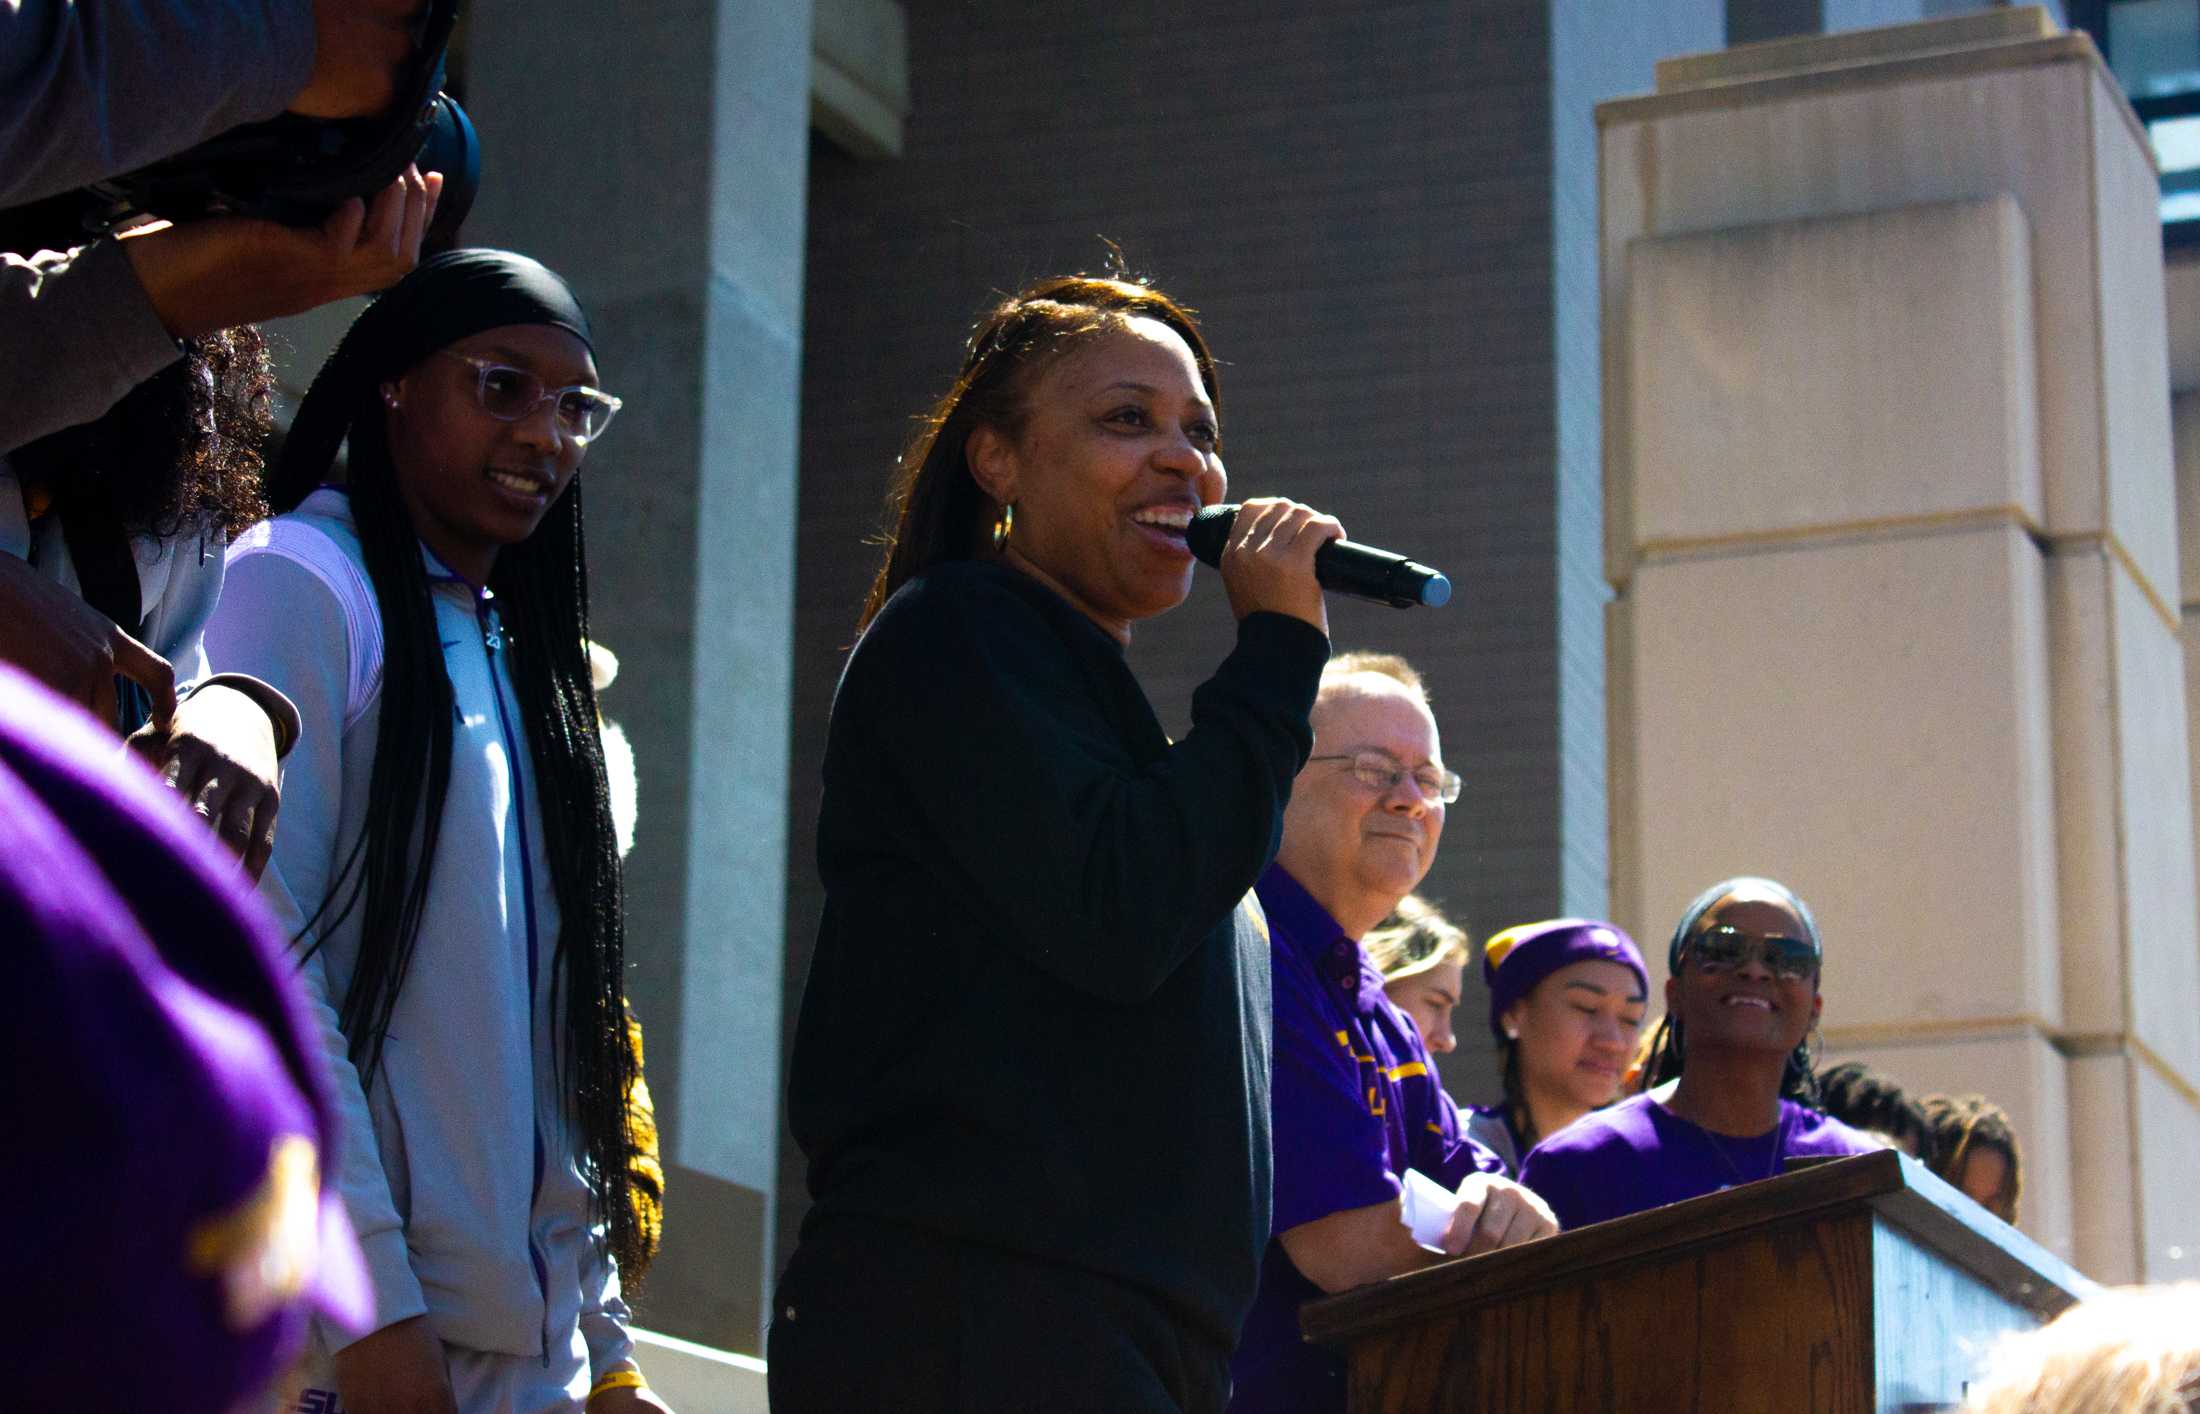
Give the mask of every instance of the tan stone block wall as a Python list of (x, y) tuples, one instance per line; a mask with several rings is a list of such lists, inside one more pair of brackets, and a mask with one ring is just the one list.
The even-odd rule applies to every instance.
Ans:
[(2110, 567), (2106, 554), (2049, 556), (2046, 564), (2054, 699), (2054, 784), (2064, 1021), (2075, 1029), (2111, 1033), (2124, 1026), (2127, 970), (2124, 954), (2116, 825), (2118, 805), (2113, 699)]
[(2064, 548), (2048, 558), (2047, 580), (2055, 674), (2054, 725), (2064, 1022), (2074, 1032), (2115, 1035), (2132, 1029), (2183, 1075), (2200, 1076), (2200, 907), (2195, 903), (2193, 817), (2182, 645), (2157, 605), (2115, 555), (2098, 546)]
[[(2182, 643), (2173, 623), (2161, 621), (2128, 574), (2114, 575), (2117, 626), (2116, 681), (2122, 800), (2118, 823), (2125, 858), (2122, 881), (2131, 995), (2130, 1030), (2188, 1083), (2200, 1080), (2200, 906), (2195, 903), (2194, 838)], [(2194, 1149), (2195, 1166), (2200, 1169), (2200, 1149)]]
[(2192, 1201), (2196, 1173), (2200, 1175), (2200, 1093), (2143, 1047), (2111, 1042), (2070, 1062), (2071, 1148), (2076, 1191), (2077, 1266), (2102, 1282), (2188, 1280), (2200, 1276), (2200, 1206)]
[(2041, 457), (2046, 525), (2056, 535), (2115, 531), (2150, 584), (2167, 594), (2177, 575), (2169, 487), (2159, 474), (2166, 452), (2166, 351), (2159, 393), (2138, 385), (2110, 394), (2109, 379), (2133, 380), (2163, 348), (2158, 214), (2138, 168), (2149, 160), (2135, 121), (2087, 46), (2074, 37), (2059, 37), (1909, 61), (1876, 73), (1794, 75), (1609, 104), (1600, 109), (1604, 198), (1602, 238), (1606, 351), (1607, 575), (1624, 584), (1640, 539), (1626, 354), (1630, 348), (1628, 260), (1636, 239), (1960, 201), (2011, 197), (2026, 217), (2034, 259)]
[(2060, 1016), (2060, 976), (2054, 946), (2055, 879), (2048, 741), (2046, 637), (2040, 554), (2023, 531), (2008, 526), (1659, 561), (1642, 568), (1613, 618), (1615, 873), (1634, 882), (1618, 921), (1642, 938), (1662, 938), (1691, 896), (1719, 878), (1751, 871), (1784, 879), (1812, 904), (1828, 940), (1827, 980), (1849, 1024)]
[(1852, 523), (1939, 518), (1962, 512), (2018, 510), (2036, 524), (2041, 516), (2031, 265), (2023, 212), (2006, 196), (1640, 241), (1631, 247), (1628, 317), (1636, 548)]
[(2140, 1261), (2146, 1281), (2200, 1280), (2200, 1203), (2195, 1202), (2195, 1184), (2200, 1181), (2200, 1098), (2187, 1077), (2176, 1076), (2149, 1057), (2124, 1061), (2132, 1076), (2140, 1184)]
[[(2175, 461), (2200, 486), (2200, 403), (2170, 405), (2171, 351), (2151, 149), (2087, 41), (2060, 36), (1811, 64), (1601, 107), (1607, 577), (1619, 593), (1609, 615), (1613, 901), (1618, 921), (1654, 939), (1702, 884), (1747, 869), (1781, 876), (1814, 904), (1827, 937), (1828, 1036), (1919, 1090), (1982, 1091), (2009, 1108), (2027, 1147), (2026, 1226), (2103, 1281), (2189, 1275), (2200, 1256), (2200, 926), (2191, 759), (2200, 747), (2200, 625), (2188, 630), (2178, 539), (2200, 533), (2200, 488), (2176, 492)], [(2029, 249), (2033, 366), (2010, 347), (2019, 250)], [(2038, 518), (2025, 511), (2025, 408), (2037, 412)], [(1907, 247), (1949, 269), (1932, 290), (1887, 257)], [(2180, 328), (2176, 349), (2189, 386), (2200, 334)], [(2011, 510), (1980, 509), (2002, 487), (2020, 487)], [(1919, 239), (1937, 222), (1966, 256)]]
[(2117, 1053), (2076, 1057), (2070, 1063), (2067, 1086), (2071, 1105), (2070, 1152), (2074, 1191), (2083, 1197), (2073, 1207), (2074, 1265), (2099, 1282), (2123, 1285), (2141, 1280), (2138, 1211), (2139, 1204), (2132, 1090), (2128, 1063)]
[[(2175, 478), (2169, 407), (2171, 390), (2158, 176), (2150, 145), (2132, 141), (2123, 104), (2108, 76), (2096, 71), (2088, 88), (2100, 329), (2096, 347), (2103, 400), (2099, 422), (2108, 528), (2128, 551), (2135, 571), (2156, 598), (2175, 603), (2179, 581)], [(2053, 530), (2091, 529), (2072, 522), (2050, 523)]]

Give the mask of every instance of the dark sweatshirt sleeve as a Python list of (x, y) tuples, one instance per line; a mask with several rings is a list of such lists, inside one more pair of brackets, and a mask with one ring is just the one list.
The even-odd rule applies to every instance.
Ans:
[(314, 26), (311, 0), (21, 0), (0, 6), (0, 206), (18, 205), (142, 167), (238, 125), (275, 116), (303, 89), (313, 70)]
[(1006, 945), (1069, 986), (1103, 999), (1135, 1002), (1156, 990), (1251, 887), (1276, 848), (1289, 786), (1312, 746), (1308, 716), (1329, 645), (1319, 630), (1287, 615), (1254, 614), (1239, 623), (1235, 648), (1193, 697), (1193, 730), (1154, 760), (1139, 763), (1064, 629), (1015, 589), (969, 574), (928, 585), (873, 626), (880, 643), (860, 645), (842, 692), (857, 694), (876, 738), (862, 755), (893, 780), (878, 783), (915, 816), (902, 827)]

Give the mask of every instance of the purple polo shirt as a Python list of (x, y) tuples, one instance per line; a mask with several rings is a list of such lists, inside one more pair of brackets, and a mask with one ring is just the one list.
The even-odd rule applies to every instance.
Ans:
[[(1272, 939), (1274, 1042), (1272, 1097), (1274, 1159), (1272, 1230), (1278, 1233), (1338, 1212), (1397, 1199), (1404, 1171), (1413, 1167), (1450, 1189), (1476, 1171), (1502, 1171), (1497, 1157), (1470, 1140), (1412, 1021), (1386, 998), (1380, 972), (1311, 895), (1280, 866), (1271, 866), (1256, 886)], [(1302, 1275), (1272, 1237), (1264, 1258), (1260, 1287), (1232, 1365), (1232, 1414), (1313, 1414), (1345, 1408), (1342, 1360), (1328, 1349), (1304, 1343), (1298, 1328), (1298, 1307), (1325, 1294)]]
[(1646, 1095), (1634, 1095), (1604, 1110), (1594, 1111), (1540, 1143), (1523, 1162), (1519, 1180), (1546, 1199), (1563, 1228), (1571, 1229), (1698, 1197), (1778, 1175), (1787, 1161), (1796, 1157), (1868, 1154), (1886, 1147), (1841, 1122), (1790, 1100), (1781, 1100), (1779, 1123), (1766, 1134), (1746, 1139), (1717, 1135), (1677, 1116)]

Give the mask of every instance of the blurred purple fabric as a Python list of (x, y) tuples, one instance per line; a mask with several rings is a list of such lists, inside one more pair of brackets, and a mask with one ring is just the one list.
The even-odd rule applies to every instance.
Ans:
[(0, 948), (17, 969), (0, 1002), (0, 1101), (11, 1150), (0, 1185), (13, 1230), (0, 1252), (7, 1325), (33, 1358), (17, 1362), (6, 1383), (11, 1407), (226, 1411), (261, 1390), (301, 1353), (312, 1310), (364, 1330), (372, 1306), (356, 1242), (321, 1164), (337, 1151), (334, 1116), (290, 960), (244, 874), (198, 818), (88, 714), (0, 663)]

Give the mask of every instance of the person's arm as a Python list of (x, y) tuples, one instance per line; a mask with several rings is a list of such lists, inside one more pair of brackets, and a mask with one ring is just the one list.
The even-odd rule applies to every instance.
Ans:
[(180, 355), (179, 339), (304, 311), (331, 301), (387, 288), (412, 268), (441, 190), (441, 176), (408, 170), (369, 203), (354, 197), (317, 228), (292, 228), (265, 221), (218, 217), (29, 257), (0, 254), (0, 455), (59, 430), (91, 421)]
[(578, 1324), (589, 1351), (591, 1392), (585, 1403), (586, 1414), (630, 1414), (634, 1411), (668, 1411), (668, 1406), (647, 1386), (634, 1355), (634, 1343), (627, 1327), (631, 1313), (621, 1297), (616, 1266), (603, 1246), (593, 1244), (581, 1274), (582, 1304)]
[(295, 705), (269, 684), (242, 673), (212, 673), (204, 644), (204, 629), (220, 599), (226, 545), (220, 533), (208, 527), (196, 533), (181, 532), (162, 541), (132, 540), (142, 584), (160, 586), (142, 627), (146, 642), (174, 666), (177, 677), (176, 707), (169, 723), (148, 722), (128, 741), (205, 820), (227, 847), (242, 858), (249, 878), (259, 879), (271, 847), (280, 804), (279, 762), (296, 741), (300, 726)]
[(168, 722), (175, 709), (174, 667), (66, 588), (18, 556), (0, 550), (0, 661), (8, 662), (61, 695), (88, 707), (95, 717), (112, 726), (116, 715), (115, 679), (119, 674), (146, 690), (155, 721)]
[(12, 0), (0, 6), (0, 207), (20, 205), (138, 169), (239, 126), (289, 111), (322, 118), (367, 117), (389, 108), (412, 49), (410, 27), (421, 0)]
[(965, 571), (890, 607), (852, 658), (835, 712), (854, 712), (871, 739), (861, 755), (884, 779), (828, 780), (828, 791), (880, 795), (906, 807), (911, 841), (954, 889), (995, 922), (1000, 940), (1057, 979), (1097, 997), (1128, 1002), (1149, 995), (1247, 891), (1272, 855), (1289, 786), (1312, 742), (1308, 716), (1328, 640), (1307, 622), (1276, 613), (1252, 613), (1237, 626), (1236, 647), (1194, 695), (1192, 731), (1149, 764), (1133, 761), (1060, 628), (1015, 588)]
[(177, 792), (242, 863), (249, 878), (259, 879), (270, 855), (280, 808), (280, 758), (297, 732), (294, 706), (287, 715), (289, 736), (284, 736), (286, 715), (268, 705), (267, 695), (291, 705), (266, 684), (256, 684), (257, 691), (240, 689), (241, 674), (224, 681), (202, 681), (181, 696), (166, 727), (150, 722), (128, 737), (128, 744)]
[[(1440, 1240), (1441, 1253), (1419, 1246), (1404, 1223), (1401, 1177), (1392, 1173), (1383, 1118), (1372, 1110), (1354, 1037), (1310, 965), (1284, 945), (1274, 952), (1273, 989), (1274, 1047), (1272, 1064), (1273, 1224), (1283, 1251), (1306, 1278), (1327, 1292), (1341, 1291), (1425, 1266), (1446, 1256), (1486, 1251), (1556, 1230), (1539, 1201), (1508, 1179), (1489, 1173), (1471, 1173), (1457, 1187), (1458, 1204)], [(1446, 1145), (1437, 1157), (1476, 1152), (1471, 1143)], [(1416, 1146), (1414, 1159), (1434, 1153)]]
[(314, 7), (310, 0), (16, 0), (0, 7), (0, 206), (14, 206), (137, 169), (239, 125), (279, 114), (307, 84), (315, 64)]
[(119, 243), (100, 241), (65, 252), (42, 252), (30, 257), (0, 252), (0, 456), (53, 432), (96, 419), (134, 387), (180, 357), (180, 346), (163, 326)]
[(1441, 1251), (1432, 1251), (1415, 1242), (1403, 1223), (1399, 1198), (1372, 1205), (1337, 1212), (1279, 1233), (1279, 1241), (1295, 1266), (1324, 1292), (1337, 1293), (1462, 1255), (1476, 1255), (1556, 1233), (1558, 1224), (1538, 1195), (1501, 1175), (1487, 1172), (1470, 1175), (1458, 1191), (1459, 1202), (1440, 1240)]
[(672, 1414), (671, 1409), (656, 1392), (647, 1386), (638, 1369), (630, 1363), (598, 1375), (584, 1406), (585, 1414)]
[(604, 1242), (591, 1241), (581, 1264), (580, 1281), (581, 1302), (577, 1325), (587, 1345), (592, 1384), (614, 1370), (635, 1368), (634, 1343), (627, 1327), (632, 1315), (622, 1296), (617, 1266)]

